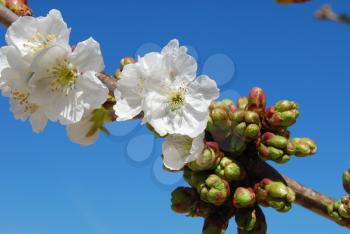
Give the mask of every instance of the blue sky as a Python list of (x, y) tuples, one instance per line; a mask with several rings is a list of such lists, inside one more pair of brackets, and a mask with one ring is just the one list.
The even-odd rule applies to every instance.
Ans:
[[(320, 22), (313, 19), (313, 12), (325, 1), (317, 0), (310, 4), (294, 6), (279, 6), (271, 0), (171, 1), (112, 1), (77, 1), (47, 1), (31, 0), (31, 5), (36, 15), (45, 15), (52, 8), (61, 9), (65, 19), (72, 28), (72, 42), (76, 43), (91, 36), (100, 42), (108, 71), (112, 73), (123, 56), (146, 52), (164, 45), (172, 38), (178, 38), (182, 43), (191, 47), (191, 51), (198, 59), (200, 70), (206, 72), (219, 82), (225, 95), (235, 98), (240, 94), (245, 95), (252, 86), (261, 86), (267, 91), (269, 104), (285, 98), (299, 102), (302, 113), (297, 124), (292, 128), (294, 136), (308, 136), (314, 138), (319, 146), (318, 154), (314, 157), (293, 160), (285, 165), (274, 165), (281, 171), (291, 177), (330, 196), (337, 197), (344, 195), (341, 185), (341, 174), (350, 164), (350, 156), (348, 151), (350, 124), (346, 122), (350, 114), (348, 93), (350, 86), (350, 27), (327, 22)], [(85, 148), (70, 143), (66, 136), (65, 129), (57, 124), (49, 124), (44, 133), (35, 136), (28, 123), (16, 122), (9, 110), (8, 100), (0, 97), (0, 149), (0, 234), (53, 234), (178, 233), (200, 233), (203, 220), (189, 218), (173, 213), (170, 209), (170, 193), (179, 183), (179, 175), (170, 175), (162, 172), (160, 162), (160, 142), (151, 137), (146, 130), (135, 123), (114, 124), (109, 126), (114, 136), (110, 138), (104, 136), (93, 146)], [(265, 209), (269, 227), (269, 234), (310, 233), (327, 234), (331, 233), (344, 234), (349, 232), (295, 205), (289, 214), (279, 214), (270, 209)], [(331, 0), (335, 9), (350, 12), (350, 4), (340, 0)], [(228, 233), (235, 233), (233, 222)]]

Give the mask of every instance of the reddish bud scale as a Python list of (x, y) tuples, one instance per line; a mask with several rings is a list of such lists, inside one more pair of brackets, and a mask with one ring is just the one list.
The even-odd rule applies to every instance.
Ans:
[(30, 8), (27, 3), (27, 0), (6, 0), (5, 2), (5, 6), (16, 14), (16, 15), (21, 16), (31, 16), (32, 14), (32, 12)]
[(260, 113), (264, 111), (266, 106), (266, 96), (264, 92), (261, 88), (257, 87), (253, 87), (255, 88), (252, 88), (248, 97), (248, 104), (247, 109), (251, 111), (256, 111), (254, 112)]

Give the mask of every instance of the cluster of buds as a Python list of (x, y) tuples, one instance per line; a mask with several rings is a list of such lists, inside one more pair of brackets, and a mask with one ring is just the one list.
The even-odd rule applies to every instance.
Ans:
[(292, 154), (298, 157), (303, 157), (315, 154), (317, 149), (315, 142), (308, 138), (295, 138), (289, 141), (288, 138), (269, 132), (263, 134), (258, 145), (258, 153), (261, 158), (265, 160), (272, 160), (278, 163), (285, 163), (289, 161)]
[(258, 203), (263, 206), (267, 207), (271, 207), (275, 209), (280, 212), (286, 212), (290, 210), (291, 208), (291, 204), (295, 199), (295, 195), (294, 191), (283, 183), (278, 181), (273, 181), (269, 179), (263, 179), (261, 182), (256, 184), (255, 187), (255, 191), (257, 198)]
[(267, 228), (264, 215), (259, 206), (271, 207), (280, 212), (286, 212), (290, 210), (295, 197), (294, 191), (282, 182), (267, 178), (252, 167), (266, 160), (271, 160), (278, 163), (284, 163), (290, 160), (292, 155), (302, 157), (316, 153), (316, 145), (310, 138), (296, 138), (290, 139), (289, 127), (295, 123), (299, 115), (298, 106), (295, 102), (283, 100), (266, 109), (266, 97), (264, 91), (260, 88), (253, 88), (248, 96), (239, 98), (236, 103), (228, 99), (212, 103), (209, 110), (210, 115), (205, 134), (205, 146), (201, 156), (194, 161), (186, 164), (184, 168), (184, 178), (192, 188), (177, 188), (172, 195), (172, 210), (195, 217), (204, 217), (206, 221), (203, 233), (214, 234), (223, 234), (227, 227), (227, 222), (218, 222), (214, 219), (222, 219), (224, 210), (235, 216), (238, 227), (238, 233), (266, 233)]
[(342, 197), (340, 200), (339, 200), (333, 203), (328, 206), (328, 212), (331, 217), (337, 222), (341, 224), (348, 225), (350, 225), (350, 195)]
[(15, 13), (16, 15), (21, 16), (30, 16), (32, 15), (32, 11), (28, 5), (27, 0), (0, 0), (0, 4), (3, 5)]

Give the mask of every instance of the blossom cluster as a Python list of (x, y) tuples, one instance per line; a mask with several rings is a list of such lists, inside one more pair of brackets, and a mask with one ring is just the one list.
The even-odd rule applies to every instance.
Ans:
[[(16, 119), (24, 120), (29, 119), (33, 129), (37, 133), (43, 131), (48, 120), (59, 121), (62, 125), (67, 126), (68, 132), (77, 124), (89, 115), (95, 109), (101, 106), (108, 99), (108, 89), (98, 78), (98, 74), (103, 70), (104, 64), (99, 44), (91, 38), (78, 44), (73, 48), (69, 43), (69, 39), (71, 30), (63, 20), (60, 12), (56, 10), (51, 10), (46, 17), (36, 17), (27, 16), (21, 17), (9, 27), (5, 37), (7, 45), (0, 49), (0, 87), (3, 95), (10, 98), (10, 108)], [(72, 140), (76, 140), (74, 133), (70, 133)]]
[(68, 135), (73, 142), (83, 145), (88, 145), (94, 143), (98, 137), (99, 130), (104, 130), (103, 124), (112, 120), (106, 117), (106, 112), (110, 111), (102, 106), (107, 100), (113, 102), (114, 106), (112, 110), (117, 121), (123, 121), (141, 117), (142, 123), (147, 125), (156, 135), (165, 138), (163, 149), (164, 164), (170, 170), (181, 170), (186, 164), (198, 159), (207, 147), (204, 141), (205, 131), (209, 118), (209, 105), (220, 95), (215, 81), (206, 76), (197, 76), (197, 63), (193, 57), (188, 54), (186, 47), (180, 46), (178, 40), (172, 40), (159, 52), (148, 53), (136, 61), (124, 65), (117, 79), (117, 88), (110, 94), (108, 89), (98, 78), (104, 67), (104, 64), (99, 45), (96, 41), (91, 38), (74, 46), (69, 45), (70, 29), (63, 20), (60, 12), (52, 9), (46, 17), (36, 17), (27, 16), (21, 17), (10, 26), (6, 34), (7, 46), (2, 47), (0, 51), (0, 87), (3, 95), (10, 98), (11, 110), (16, 118), (24, 121), (29, 119), (35, 132), (42, 132), (46, 125), (48, 120), (57, 121), (67, 127)]
[(114, 108), (117, 116), (117, 121), (129, 120), (142, 115), (142, 123), (146, 123), (158, 136), (165, 137), (165, 142), (163, 148), (164, 165), (171, 170), (181, 170), (185, 164), (195, 160), (200, 156), (204, 148), (204, 131), (207, 125), (209, 114), (209, 106), (219, 95), (219, 91), (215, 82), (207, 76), (202, 76), (196, 77), (197, 69), (197, 64), (194, 58), (187, 53), (187, 48), (179, 45), (178, 40), (172, 40), (164, 47), (160, 53), (156, 52), (149, 53), (144, 56), (139, 58), (137, 62), (126, 65), (119, 76), (118, 87), (115, 91), (116, 103)]

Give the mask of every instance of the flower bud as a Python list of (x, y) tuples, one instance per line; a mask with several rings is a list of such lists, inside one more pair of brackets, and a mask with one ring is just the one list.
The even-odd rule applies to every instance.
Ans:
[(333, 218), (332, 219), (339, 223), (350, 225), (350, 195), (342, 197), (340, 200), (339, 200), (331, 204), (327, 207), (329, 215)]
[(231, 119), (233, 127), (232, 133), (236, 136), (242, 138), (242, 140), (249, 142), (257, 139), (260, 133), (260, 118), (258, 114), (254, 112), (250, 111), (246, 111), (238, 110), (231, 115)]
[(343, 177), (343, 186), (345, 190), (349, 195), (350, 193), (350, 169), (348, 169), (348, 170), (344, 172)]
[(238, 109), (241, 110), (245, 110), (247, 106), (249, 101), (248, 97), (240, 97), (237, 102)]
[(218, 144), (215, 142), (207, 142), (207, 146), (202, 153), (203, 154), (194, 161), (189, 163), (187, 166), (194, 171), (198, 171), (211, 170), (215, 168), (219, 163), (222, 157), (223, 157), (223, 153), (220, 152)]
[(303, 157), (315, 154), (317, 150), (317, 147), (314, 141), (308, 138), (294, 138), (292, 141), (296, 148), (296, 152), (295, 155), (301, 157)]
[(257, 198), (258, 203), (263, 206), (267, 207), (271, 207), (275, 209), (280, 212), (286, 212), (290, 210), (292, 202), (294, 202), (295, 198), (295, 192), (290, 188), (281, 182), (273, 181), (269, 179), (264, 179), (259, 183), (255, 185), (255, 191)]
[(256, 200), (256, 196), (252, 188), (248, 188), (238, 187), (235, 192), (234, 194), (233, 201), (233, 205), (237, 208), (245, 208), (250, 207), (254, 205)]
[(285, 163), (289, 161), (290, 159), (289, 153), (294, 151), (294, 144), (289, 143), (288, 139), (282, 136), (280, 136), (270, 132), (269, 132), (262, 134), (261, 141), (258, 147), (258, 155), (264, 160), (272, 160), (278, 163)]
[(225, 157), (223, 158), (222, 158), (218, 166), (216, 167), (215, 172), (215, 173), (223, 179), (229, 182), (233, 181), (237, 181), (242, 180), (245, 176), (245, 170), (236, 162), (226, 157)]
[(125, 58), (121, 59), (120, 64), (122, 70), (126, 65), (131, 64), (137, 63), (136, 62), (136, 60), (134, 58), (130, 57), (123, 57)]
[(215, 205), (218, 206), (222, 205), (228, 198), (230, 195), (230, 188), (228, 182), (222, 179), (216, 175), (211, 175), (203, 182), (198, 184), (197, 189), (198, 193), (200, 194), (200, 198), (205, 202), (207, 202)]
[(209, 109), (210, 113), (207, 126), (207, 131), (209, 131), (212, 135), (215, 140), (216, 141), (220, 142), (226, 139), (231, 133), (231, 124), (230, 117), (236, 109), (237, 108), (233, 105), (232, 101), (228, 99), (220, 102), (214, 102), (210, 105)]
[(193, 208), (194, 207), (197, 200), (197, 195), (195, 190), (191, 188), (180, 187), (178, 188), (172, 192), (171, 197), (172, 195), (171, 201), (172, 205), (171, 206), (172, 210), (178, 213), (190, 213)]
[(283, 100), (268, 108), (265, 114), (266, 120), (272, 129), (273, 128), (286, 128), (294, 124), (296, 121), (299, 115), (298, 106), (296, 103), (290, 101), (284, 100)]
[(247, 109), (254, 112), (261, 113), (265, 110), (266, 104), (266, 96), (264, 92), (261, 88), (257, 87), (253, 87), (255, 88), (251, 89), (250, 93), (248, 97), (248, 102)]

